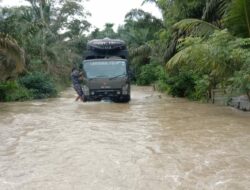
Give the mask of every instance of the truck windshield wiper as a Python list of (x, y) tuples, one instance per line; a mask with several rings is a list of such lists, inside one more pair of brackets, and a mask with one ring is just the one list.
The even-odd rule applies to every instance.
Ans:
[(92, 78), (106, 78), (108, 76), (102, 75), (98, 75), (94, 77)]
[(125, 76), (125, 74), (121, 74), (110, 78), (110, 80), (120, 77)]
[(89, 78), (86, 79), (91, 80), (100, 78), (104, 78), (108, 77), (103, 75), (100, 75), (96, 76)]

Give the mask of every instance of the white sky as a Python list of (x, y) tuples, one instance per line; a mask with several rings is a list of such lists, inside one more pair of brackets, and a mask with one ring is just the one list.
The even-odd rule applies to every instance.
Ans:
[[(156, 7), (152, 4), (148, 3), (142, 6), (141, 5), (143, 1), (144, 0), (88, 0), (90, 1), (84, 3), (84, 8), (90, 12), (92, 16), (90, 16), (87, 20), (94, 26), (98, 28), (102, 29), (106, 22), (107, 23), (114, 23), (115, 25), (114, 29), (116, 29), (119, 25), (123, 24), (124, 19), (127, 12), (128, 13), (131, 9), (135, 8), (139, 8), (150, 13), (159, 18), (161, 18), (161, 14), (157, 7)], [(24, 0), (0, 0), (0, 6), (10, 6), (23, 4)]]
[(136, 8), (140, 8), (148, 12), (149, 12), (158, 17), (161, 17), (160, 11), (152, 4), (146, 4), (141, 7), (142, 1), (144, 0), (88, 0), (90, 1), (86, 3), (86, 9), (93, 15), (88, 20), (94, 25), (98, 27), (98, 28), (102, 28), (106, 22), (115, 24), (115, 28), (119, 25), (123, 24), (123, 23), (125, 16), (131, 9)]

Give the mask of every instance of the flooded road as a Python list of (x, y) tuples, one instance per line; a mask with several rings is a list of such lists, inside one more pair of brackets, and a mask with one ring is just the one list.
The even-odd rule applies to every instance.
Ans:
[(150, 87), (133, 87), (132, 94), (132, 101), (128, 104), (120, 104), (101, 102), (92, 102), (88, 103), (74, 102), (75, 93), (70, 89), (62, 93), (60, 98), (41, 101), (36, 101), (20, 103), (0, 103), (0, 190), (126, 190), (186, 190), (190, 189), (205, 190), (239, 190), (250, 189), (250, 113), (241, 112), (228, 107), (222, 107), (196, 103), (164, 96), (152, 91)]

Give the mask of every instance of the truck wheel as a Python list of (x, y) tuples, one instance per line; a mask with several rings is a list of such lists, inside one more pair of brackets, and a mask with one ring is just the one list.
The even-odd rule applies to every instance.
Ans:
[(130, 95), (125, 95), (127, 96), (123, 96), (121, 100), (121, 102), (126, 103), (128, 103), (129, 102), (131, 98), (130, 99)]
[(83, 102), (87, 102), (88, 100), (87, 96), (83, 96)]

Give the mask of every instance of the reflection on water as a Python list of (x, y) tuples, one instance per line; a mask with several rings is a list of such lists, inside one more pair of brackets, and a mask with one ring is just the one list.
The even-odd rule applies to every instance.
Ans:
[(119, 104), (103, 102), (90, 102), (86, 103), (74, 102), (74, 92), (70, 89), (62, 93), (61, 98), (40, 101), (0, 104), (0, 190), (32, 190), (37, 189), (70, 190), (155, 190), (178, 189), (203, 189), (234, 190), (250, 189), (250, 114), (241, 112), (230, 108), (189, 102), (183, 99), (175, 99), (158, 94), (147, 87), (133, 87), (132, 101), (128, 104)]

